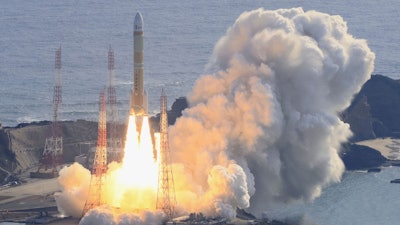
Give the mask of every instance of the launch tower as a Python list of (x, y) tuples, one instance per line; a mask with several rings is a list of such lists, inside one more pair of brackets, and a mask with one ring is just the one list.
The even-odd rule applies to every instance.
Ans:
[[(49, 136), (46, 138), (44, 150), (41, 158), (39, 162), (39, 166), (37, 172), (31, 172), (30, 176), (34, 178), (50, 178), (54, 177), (58, 175), (58, 168), (63, 162), (63, 142), (62, 131), (60, 122), (60, 114), (62, 99), (62, 93), (61, 70), (61, 47), (59, 47), (55, 55), (55, 77), (53, 91), (53, 103), (52, 101), (53, 115), (52, 122), (50, 125), (50, 129)], [(48, 169), (52, 169), (49, 173)]]
[(108, 101), (107, 101), (109, 108), (109, 128), (108, 151), (108, 162), (115, 161), (121, 161), (121, 141), (118, 137), (117, 130), (118, 117), (116, 104), (117, 104), (114, 76), (114, 52), (110, 45), (108, 53), (108, 72), (109, 76), (108, 97)]
[(105, 90), (103, 90), (100, 95), (99, 113), (98, 130), (98, 137), (96, 150), (92, 169), (91, 174), (91, 179), (90, 181), (88, 198), (83, 209), (83, 215), (91, 209), (105, 204), (105, 200), (102, 194), (106, 181), (107, 161), (107, 150), (106, 119), (106, 105)]
[(164, 90), (162, 90), (161, 101), (160, 129), (160, 153), (158, 163), (159, 161), (158, 189), (157, 193), (157, 197), (156, 208), (163, 210), (169, 219), (173, 218), (176, 202), (173, 174), (171, 166), (169, 146), (168, 137), (168, 127), (167, 104), (167, 99), (164, 93)]

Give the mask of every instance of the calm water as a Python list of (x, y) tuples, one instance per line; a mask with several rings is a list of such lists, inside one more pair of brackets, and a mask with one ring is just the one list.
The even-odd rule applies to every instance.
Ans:
[[(55, 50), (62, 45), (62, 61), (63, 99), (62, 118), (96, 120), (98, 112), (98, 95), (108, 81), (107, 62), (107, 52), (110, 44), (115, 52), (115, 72), (120, 121), (127, 120), (129, 94), (132, 84), (133, 56), (132, 31), (133, 21), (136, 11), (140, 11), (144, 18), (145, 40), (145, 85), (148, 90), (150, 111), (157, 112), (159, 107), (159, 95), (163, 87), (169, 96), (169, 105), (176, 98), (189, 92), (196, 79), (202, 74), (216, 42), (243, 11), (255, 9), (261, 7), (268, 9), (302, 7), (306, 10), (316, 10), (328, 13), (341, 15), (347, 22), (351, 34), (358, 38), (367, 39), (370, 47), (376, 54), (375, 73), (383, 74), (396, 79), (400, 78), (399, 70), (400, 46), (399, 14), (400, 2), (395, 0), (340, 1), (250, 1), (228, 0), (209, 1), (205, 0), (189, 1), (170, 0), (138, 1), (98, 1), (92, 0), (82, 1), (0, 0), (0, 122), (5, 126), (14, 126), (21, 122), (51, 119), (51, 108)], [(400, 207), (400, 185), (390, 185), (389, 180), (400, 177), (400, 168), (389, 168), (378, 174), (357, 173), (353, 172), (345, 174), (343, 182), (325, 189), (322, 197), (305, 206), (299, 205), (272, 210), (267, 213), (279, 218), (289, 216), (301, 218), (305, 223), (328, 224), (400, 224), (400, 215), (397, 211)]]
[(98, 108), (97, 104), (99, 92), (107, 83), (107, 52), (110, 45), (115, 50), (117, 94), (121, 120), (125, 121), (128, 110), (128, 98), (133, 79), (132, 74), (132, 33), (133, 19), (136, 11), (140, 11), (144, 16), (145, 36), (145, 84), (150, 96), (149, 103), (151, 112), (158, 112), (161, 87), (165, 88), (171, 104), (175, 98), (186, 95), (198, 77), (203, 73), (215, 43), (242, 12), (262, 7), (270, 9), (302, 7), (306, 10), (316, 10), (328, 13), (341, 15), (347, 21), (350, 33), (359, 38), (365, 38), (377, 56), (376, 60), (375, 73), (379, 73), (395, 78), (400, 78), (398, 61), (400, 57), (399, 32), (398, 25), (400, 21), (399, 11), (400, 3), (394, 0), (383, 1), (369, 0), (359, 3), (343, 1), (242, 1), (227, 0), (209, 1), (204, 0), (192, 1), (133, 1), (121, 0), (117, 2), (88, 0), (84, 1), (48, 1), (34, 0), (30, 1), (18, 0), (12, 1), (0, 0), (0, 123), (6, 126), (14, 126), (21, 122), (51, 119), (52, 88), (54, 73), (54, 54), (59, 45), (62, 45), (63, 119), (83, 119), (96, 120)]
[(308, 204), (296, 204), (288, 207), (282, 206), (268, 212), (267, 215), (282, 219), (287, 218), (293, 218), (294, 221), (302, 221), (300, 224), (337, 225), (353, 225), (357, 224), (370, 225), (395, 225), (400, 224), (400, 216), (399, 212), (400, 204), (400, 184), (390, 184), (390, 180), (400, 178), (400, 167), (385, 168), (379, 173), (353, 172), (345, 172), (341, 183), (333, 185), (324, 189), (321, 197)]

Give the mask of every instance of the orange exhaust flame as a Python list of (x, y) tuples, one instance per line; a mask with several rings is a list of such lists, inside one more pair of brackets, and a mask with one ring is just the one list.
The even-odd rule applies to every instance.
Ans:
[(120, 169), (116, 171), (116, 181), (113, 182), (115, 186), (113, 192), (112, 205), (123, 210), (138, 210), (145, 209), (150, 210), (155, 209), (158, 177), (158, 168), (153, 151), (153, 145), (151, 137), (148, 118), (147, 116), (143, 116), (140, 134), (137, 130), (135, 115), (130, 115), (129, 120), (124, 151), (124, 157), (122, 161), (122, 165)]

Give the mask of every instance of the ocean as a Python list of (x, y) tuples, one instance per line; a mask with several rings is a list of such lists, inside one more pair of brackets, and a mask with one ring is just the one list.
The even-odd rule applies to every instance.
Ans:
[(394, 0), (382, 1), (367, 0), (360, 3), (344, 1), (246, 1), (230, 0), (208, 1), (133, 1), (121, 0), (116, 2), (88, 0), (59, 1), (51, 2), (36, 0), (29, 1), (19, 0), (12, 1), (0, 0), (0, 78), (0, 123), (4, 126), (14, 126), (18, 123), (52, 119), (51, 103), (54, 72), (54, 55), (57, 48), (62, 46), (62, 66), (63, 98), (61, 119), (66, 120), (82, 119), (97, 120), (99, 92), (108, 83), (107, 54), (110, 45), (115, 51), (115, 69), (117, 97), (120, 121), (125, 121), (128, 113), (128, 99), (133, 80), (133, 45), (132, 41), (133, 21), (136, 12), (140, 11), (144, 17), (145, 47), (145, 85), (148, 92), (150, 113), (159, 112), (159, 98), (162, 87), (166, 91), (170, 106), (175, 99), (188, 93), (198, 77), (205, 73), (205, 67), (217, 41), (242, 12), (259, 8), (272, 9), (301, 7), (305, 10), (315, 10), (331, 14), (340, 15), (347, 21), (349, 32), (358, 38), (367, 39), (370, 47), (376, 54), (375, 73), (382, 74), (396, 79), (400, 78), (399, 69), (400, 48), (398, 44), (400, 37), (400, 32), (397, 28), (400, 22), (399, 9), (400, 3)]
[[(400, 2), (394, 0), (378, 1), (369, 0), (361, 1), (284, 1), (274, 0), (268, 1), (208, 0), (188, 1), (171, 0), (167, 1), (129, 1), (125, 0), (113, 1), (78, 0), (64, 1), (18, 0), (12, 1), (0, 0), (0, 123), (4, 126), (14, 126), (18, 123), (52, 119), (51, 109), (54, 72), (54, 55), (57, 48), (62, 46), (62, 66), (63, 98), (61, 120), (87, 119), (96, 121), (98, 116), (98, 106), (99, 92), (108, 84), (107, 53), (110, 46), (114, 49), (116, 85), (119, 117), (120, 121), (126, 121), (128, 113), (129, 95), (133, 80), (133, 45), (132, 41), (133, 21), (136, 12), (140, 11), (144, 17), (145, 71), (145, 85), (149, 95), (149, 110), (152, 115), (159, 111), (159, 98), (162, 88), (166, 89), (169, 107), (176, 98), (187, 95), (198, 77), (205, 73), (205, 68), (217, 41), (242, 12), (259, 8), (272, 9), (302, 7), (305, 11), (314, 10), (342, 16), (347, 23), (349, 31), (354, 37), (366, 39), (370, 47), (376, 54), (375, 68), (374, 73), (388, 76), (395, 79), (400, 79), (400, 64), (398, 60), (400, 56), (400, 31), (397, 26), (400, 22)], [(266, 214), (279, 218), (288, 215), (299, 216), (302, 220), (319, 224), (400, 224), (400, 215), (394, 211), (400, 207), (399, 193), (400, 185), (389, 184), (389, 180), (400, 177), (400, 168), (387, 168), (376, 174), (353, 172), (346, 172), (341, 183), (326, 188), (320, 198), (305, 205), (299, 204), (289, 207), (283, 206)]]
[(296, 203), (292, 205), (283, 205), (266, 212), (266, 215), (275, 218), (286, 220), (295, 224), (314, 225), (354, 225), (358, 224), (369, 225), (395, 225), (400, 224), (400, 215), (398, 211), (400, 207), (400, 198), (398, 197), (400, 192), (400, 184), (390, 184), (391, 179), (400, 178), (400, 167), (385, 167), (378, 173), (368, 173), (364, 171), (349, 171), (345, 172), (340, 183), (334, 184), (324, 189), (321, 196), (313, 201), (305, 204), (301, 203)]

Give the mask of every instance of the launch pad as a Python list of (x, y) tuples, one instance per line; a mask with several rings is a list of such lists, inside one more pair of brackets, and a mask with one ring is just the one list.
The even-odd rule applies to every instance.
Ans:
[[(83, 217), (92, 209), (106, 205), (124, 212), (133, 212), (136, 210), (155, 211), (159, 210), (164, 212), (167, 218), (172, 218), (175, 214), (175, 209), (176, 203), (172, 171), (169, 156), (167, 107), (166, 98), (162, 90), (160, 113), (160, 133), (156, 135), (151, 131), (147, 110), (147, 95), (144, 89), (143, 34), (143, 19), (140, 13), (136, 13), (134, 24), (134, 74), (133, 78), (134, 82), (130, 97), (131, 101), (129, 107), (130, 111), (126, 134), (123, 158), (110, 175), (107, 169), (107, 158), (106, 129), (107, 131), (105, 92), (101, 93), (100, 97), (99, 120), (97, 146), (94, 157), (88, 194), (81, 217)], [(113, 179), (113, 183), (107, 182)]]

